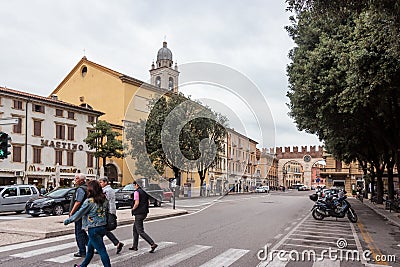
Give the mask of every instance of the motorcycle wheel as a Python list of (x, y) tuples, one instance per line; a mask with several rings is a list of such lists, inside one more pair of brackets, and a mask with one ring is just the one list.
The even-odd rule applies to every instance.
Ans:
[(319, 210), (315, 209), (314, 209), (312, 213), (313, 218), (316, 220), (322, 220), (324, 219), (324, 215), (317, 211)]
[(353, 223), (356, 223), (358, 221), (358, 217), (354, 210), (355, 209), (350, 208), (347, 212), (347, 216), (349, 220)]

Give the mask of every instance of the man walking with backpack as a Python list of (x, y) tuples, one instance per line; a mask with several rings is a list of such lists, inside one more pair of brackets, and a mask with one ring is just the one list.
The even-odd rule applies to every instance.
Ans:
[[(69, 216), (71, 217), (81, 206), (87, 197), (87, 193), (86, 178), (84, 174), (80, 173), (75, 175), (75, 185), (77, 188), (71, 199), (70, 206)], [(82, 218), (75, 222), (75, 236), (79, 251), (73, 255), (76, 257), (86, 257), (86, 246), (88, 242), (88, 237), (86, 231), (82, 227)]]
[[(103, 190), (109, 203), (109, 213), (116, 215), (115, 190), (109, 185), (109, 181), (108, 178), (104, 177), (99, 179), (99, 182)], [(116, 254), (120, 253), (124, 245), (123, 243), (119, 241), (111, 231), (107, 231), (106, 235), (110, 240), (117, 248)]]

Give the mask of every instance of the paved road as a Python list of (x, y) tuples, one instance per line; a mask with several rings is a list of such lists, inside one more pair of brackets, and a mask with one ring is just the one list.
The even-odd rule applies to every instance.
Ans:
[[(117, 228), (116, 234), (126, 245), (121, 255), (115, 255), (115, 247), (106, 239), (107, 246), (113, 266), (213, 266), (315, 266), (364, 266), (359, 262), (347, 262), (331, 261), (326, 258), (319, 262), (291, 262), (279, 260), (271, 261), (260, 261), (259, 257), (263, 257), (262, 250), (266, 247), (284, 251), (312, 249), (319, 253), (322, 248), (337, 248), (337, 242), (338, 238), (344, 238), (347, 245), (346, 250), (363, 250), (364, 241), (359, 239), (358, 228), (346, 219), (317, 221), (313, 220), (309, 211), (313, 204), (307, 197), (310, 192), (301, 192), (294, 191), (282, 193), (241, 195), (228, 196), (216, 201), (211, 201), (210, 205), (201, 205), (202, 209), (189, 215), (147, 222), (145, 226), (147, 231), (159, 245), (155, 254), (148, 253), (149, 246), (141, 240), (139, 252), (132, 252), (127, 249), (131, 244), (132, 231), (130, 225)], [(73, 234), (59, 237), (0, 247), (0, 265), (5, 267), (12, 266), (28, 266), (35, 262), (39, 266), (70, 266), (81, 261), (71, 256), (77, 250)], [(90, 266), (101, 266), (98, 255), (95, 256)]]

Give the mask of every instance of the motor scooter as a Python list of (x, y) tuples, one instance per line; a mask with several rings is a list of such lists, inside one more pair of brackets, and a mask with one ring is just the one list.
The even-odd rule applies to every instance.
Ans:
[(329, 194), (323, 198), (318, 198), (317, 194), (312, 194), (314, 195), (310, 195), (310, 199), (315, 202), (313, 208), (311, 209), (313, 218), (316, 220), (322, 220), (327, 217), (345, 218), (346, 214), (348, 218), (352, 223), (356, 223), (358, 221), (358, 217), (353, 208), (352, 208), (350, 203), (346, 200), (347, 196), (343, 196), (338, 198), (333, 198), (332, 194)]

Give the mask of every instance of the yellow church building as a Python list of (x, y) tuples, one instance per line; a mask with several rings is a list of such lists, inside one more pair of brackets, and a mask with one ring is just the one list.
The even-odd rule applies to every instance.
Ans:
[[(147, 105), (149, 100), (156, 96), (172, 92), (177, 92), (179, 72), (176, 63), (173, 67), (172, 53), (165, 41), (162, 48), (158, 50), (156, 64), (152, 63), (150, 72), (151, 80), (151, 85), (132, 77), (113, 70), (89, 60), (84, 56), (68, 74), (51, 94), (51, 96), (57, 96), (59, 100), (82, 106), (87, 105), (96, 110), (99, 110), (105, 113), (100, 119), (109, 122), (114, 129), (123, 133), (123, 120), (136, 121), (147, 118), (149, 111)], [(124, 185), (133, 181), (134, 176), (134, 172), (129, 171), (128, 164), (132, 164), (132, 160), (112, 158), (107, 160), (106, 166), (109, 179)], [(127, 109), (129, 109), (129, 113), (127, 116)]]

